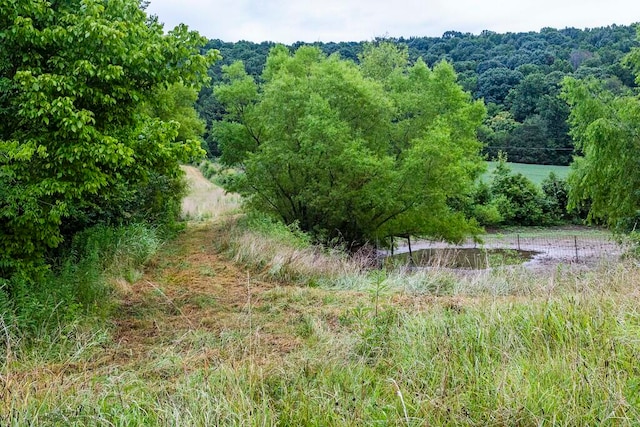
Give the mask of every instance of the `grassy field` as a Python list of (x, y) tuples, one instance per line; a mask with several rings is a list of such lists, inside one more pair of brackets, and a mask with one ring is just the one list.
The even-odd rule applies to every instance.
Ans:
[(177, 239), (165, 244), (136, 281), (114, 280), (115, 311), (111, 323), (103, 326), (71, 325), (61, 330), (59, 342), (24, 349), (3, 324), (4, 358), (0, 370), (0, 426), (81, 426), (207, 426), (211, 425), (282, 426), (569, 425), (637, 425), (640, 414), (640, 269), (634, 262), (606, 264), (587, 270), (566, 264), (535, 274), (521, 267), (464, 274), (443, 270), (413, 272), (402, 269), (385, 272), (364, 268), (364, 262), (310, 246), (305, 240), (285, 228), (259, 219), (247, 219), (238, 215), (237, 201), (214, 192), (208, 197), (201, 182), (186, 207), (208, 206), (209, 213), (196, 209), (197, 217)]
[[(515, 163), (507, 163), (508, 165), (514, 173), (521, 173), (538, 185), (548, 176), (550, 172), (554, 172), (559, 178), (566, 178), (569, 172), (569, 166), (542, 165)], [(497, 162), (488, 162), (488, 167), (487, 171), (484, 176), (487, 180), (491, 180), (491, 174), (497, 166)]]

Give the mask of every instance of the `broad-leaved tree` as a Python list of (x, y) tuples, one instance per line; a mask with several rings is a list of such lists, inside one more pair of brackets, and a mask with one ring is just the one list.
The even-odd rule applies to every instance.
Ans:
[[(207, 68), (215, 58), (215, 52), (202, 56), (200, 49), (207, 41), (182, 25), (166, 34), (157, 20), (148, 18), (137, 0), (0, 0), (0, 279), (42, 264), (44, 254), (61, 243), (65, 234), (98, 222), (121, 222), (146, 210), (159, 210), (174, 202), (170, 191), (148, 193), (149, 185), (164, 179), (169, 189), (179, 186), (180, 174), (179, 163), (200, 152), (199, 140), (176, 141), (180, 124), (149, 115), (149, 104), (158, 101), (159, 92), (177, 83), (197, 89), (207, 78)], [(150, 205), (141, 205), (138, 199), (146, 197)]]
[[(575, 157), (568, 180), (570, 190), (569, 195), (569, 208), (588, 207), (590, 219), (606, 223), (612, 227), (621, 231), (637, 229), (640, 217), (640, 98), (634, 92), (623, 95), (605, 89), (604, 83), (593, 78), (582, 80), (567, 78), (564, 82), (564, 96), (571, 107), (570, 119), (571, 131), (576, 147), (582, 155)], [(640, 85), (640, 51), (635, 50), (626, 59), (629, 66), (636, 71)]]
[(270, 52), (260, 85), (245, 72), (241, 62), (224, 68), (226, 83), (215, 87), (215, 95), (226, 108), (226, 119), (215, 124), (214, 131), (222, 152), (222, 160), (242, 171), (228, 183), (228, 189), (242, 193), (251, 207), (274, 215), (288, 224), (296, 223), (322, 240), (339, 239), (349, 243), (359, 244), (398, 235), (426, 235), (456, 239), (476, 230), (475, 225), (449, 206), (449, 199), (467, 190), (482, 168), (476, 132), (485, 112), (482, 102), (473, 102), (457, 83), (453, 67), (443, 62), (430, 69), (422, 60), (407, 66), (406, 52), (385, 45), (365, 49), (361, 66), (333, 55), (328, 57), (315, 47), (301, 47), (292, 55), (284, 46), (277, 46)]

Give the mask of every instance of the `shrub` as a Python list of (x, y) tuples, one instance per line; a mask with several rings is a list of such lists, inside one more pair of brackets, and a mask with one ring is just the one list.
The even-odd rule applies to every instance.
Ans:
[(471, 194), (471, 205), (468, 211), (468, 215), (477, 220), (479, 224), (487, 226), (500, 224), (503, 220), (503, 218), (498, 208), (497, 204), (493, 200), (490, 186), (483, 181), (479, 181), (475, 186)]
[(504, 223), (508, 225), (543, 225), (549, 222), (549, 218), (546, 214), (546, 207), (548, 203), (538, 187), (521, 173), (513, 174), (506, 164), (505, 159), (501, 159), (495, 171), (491, 186), (491, 190), (497, 209), (502, 217)]
[(207, 160), (203, 160), (198, 167), (199, 169), (202, 173), (204, 177), (211, 181), (218, 173), (218, 169), (217, 165)]
[(547, 209), (551, 221), (557, 223), (571, 220), (574, 217), (567, 212), (568, 192), (568, 186), (566, 180), (559, 178), (553, 171), (548, 176), (541, 184), (543, 192), (547, 200)]

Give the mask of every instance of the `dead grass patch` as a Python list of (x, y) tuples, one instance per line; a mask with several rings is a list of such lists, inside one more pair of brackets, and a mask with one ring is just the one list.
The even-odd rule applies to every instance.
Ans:
[(183, 199), (182, 206), (183, 215), (186, 219), (193, 220), (216, 220), (237, 211), (240, 205), (240, 196), (226, 193), (222, 188), (215, 185), (202, 176), (200, 172), (197, 168), (190, 166), (183, 166), (189, 186), (189, 194)]

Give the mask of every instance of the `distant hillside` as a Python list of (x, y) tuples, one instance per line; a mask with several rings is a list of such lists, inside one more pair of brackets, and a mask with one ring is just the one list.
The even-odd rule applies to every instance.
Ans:
[[(505, 151), (512, 162), (565, 165), (570, 162), (573, 149), (566, 121), (570, 110), (565, 102), (558, 98), (560, 83), (565, 76), (584, 78), (592, 76), (606, 81), (609, 88), (617, 92), (624, 92), (636, 87), (632, 73), (621, 64), (621, 60), (632, 48), (640, 46), (636, 34), (636, 26), (612, 26), (580, 30), (575, 28), (556, 29), (545, 28), (538, 32), (500, 34), (486, 30), (478, 35), (449, 31), (441, 37), (420, 37), (385, 39), (408, 47), (410, 60), (414, 61), (420, 57), (431, 66), (442, 59), (451, 62), (458, 73), (459, 83), (476, 98), (485, 100), (489, 114), (478, 136), (487, 145), (486, 152), (491, 159), (500, 150)], [(212, 39), (205, 48), (220, 50), (224, 59), (209, 69), (214, 82), (221, 80), (221, 66), (239, 60), (244, 62), (247, 72), (257, 78), (263, 69), (268, 52), (275, 44), (270, 42), (256, 43), (244, 41), (231, 43)], [(224, 113), (209, 89), (204, 89), (198, 101), (198, 110), (209, 126)], [(364, 42), (313, 43), (329, 54), (338, 53), (341, 57), (357, 61)], [(209, 134), (207, 140), (211, 154), (217, 154), (216, 142)], [(288, 47), (295, 49), (307, 43), (298, 42)]]

